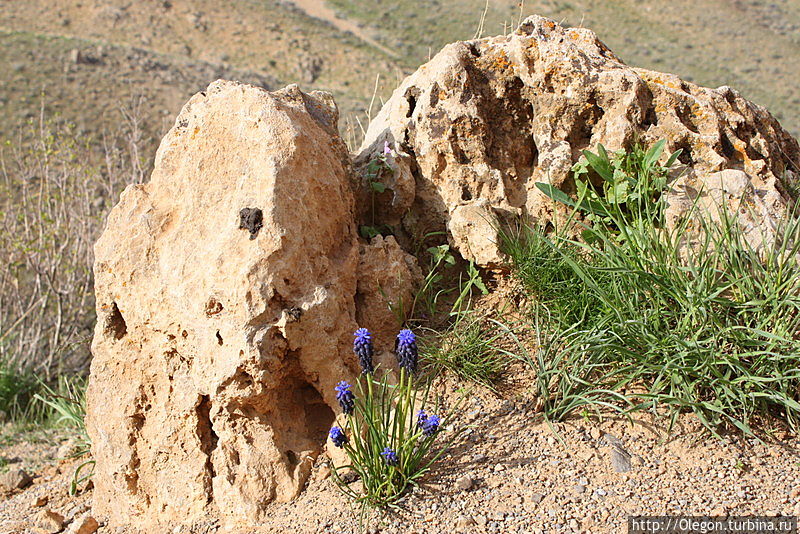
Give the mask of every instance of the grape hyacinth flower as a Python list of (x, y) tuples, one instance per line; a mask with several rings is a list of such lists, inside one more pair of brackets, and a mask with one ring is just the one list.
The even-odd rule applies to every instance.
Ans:
[(395, 345), (395, 351), (400, 367), (406, 370), (407, 372), (412, 373), (416, 370), (418, 357), (418, 351), (416, 343), (416, 337), (411, 330), (405, 329), (400, 331), (397, 337)]
[(345, 381), (340, 381), (335, 388), (337, 401), (338, 401), (344, 414), (349, 415), (353, 414), (355, 403), (355, 398), (353, 393), (350, 389), (352, 386)]
[(358, 328), (354, 334), (355, 338), (353, 348), (354, 352), (358, 357), (363, 374), (371, 374), (374, 370), (372, 358), (373, 358), (374, 350), (371, 333), (365, 328)]
[(340, 427), (336, 426), (330, 429), (329, 435), (332, 441), (336, 447), (341, 448), (348, 443), (348, 439)]
[(385, 463), (390, 466), (394, 466), (398, 465), (399, 461), (397, 455), (395, 451), (389, 447), (386, 447), (383, 452), (380, 453), (384, 458)]
[(440, 425), (440, 418), (436, 415), (431, 415), (425, 419), (421, 426), (422, 426), (423, 433), (426, 437), (430, 437), (434, 435), (438, 430)]
[(417, 425), (419, 428), (423, 428), (423, 426), (428, 417), (425, 411), (421, 409), (420, 409), (417, 414)]

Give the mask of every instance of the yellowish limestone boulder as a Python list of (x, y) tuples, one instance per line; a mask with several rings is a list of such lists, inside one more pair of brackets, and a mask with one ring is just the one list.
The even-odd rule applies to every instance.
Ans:
[[(523, 216), (546, 225), (567, 211), (536, 188), (535, 182), (549, 183), (572, 195), (575, 189), (571, 168), (586, 148), (594, 151), (601, 142), (611, 151), (630, 146), (637, 140), (649, 145), (661, 139), (667, 140), (666, 154), (681, 148), (682, 183), (694, 184), (703, 196), (733, 175), (719, 172), (737, 170), (752, 186), (752, 197), (762, 199), (747, 223), (767, 227), (773, 219), (782, 217), (790, 197), (789, 190), (798, 186), (800, 151), (798, 144), (764, 108), (748, 101), (730, 87), (704, 88), (676, 76), (628, 66), (586, 28), (565, 28), (546, 18), (533, 16), (524, 21), (518, 30), (508, 35), (450, 44), (401, 83), (371, 123), (355, 162), (360, 170), (381, 154), (387, 142), (397, 154), (388, 161), (396, 170), (388, 190), (377, 198), (382, 223), (396, 225), (398, 233), (416, 236), (447, 229), (450, 242), (466, 258), (486, 266), (502, 261), (489, 222)], [(676, 188), (668, 196), (675, 214), (685, 213), (684, 191)], [(414, 177), (414, 187), (409, 186), (408, 175)]]
[[(328, 93), (302, 93), (295, 85), (273, 93), (252, 86), (220, 81), (191, 98), (158, 149), (151, 181), (126, 188), (94, 250), (98, 322), (93, 342), (87, 425), (95, 461), (93, 515), (117, 524), (164, 526), (220, 517), (223, 522), (258, 523), (268, 502), (290, 500), (302, 489), (339, 408), (335, 399), (334, 384), (359, 372), (351, 347), (358, 318), (366, 328), (387, 299), (409, 298), (413, 288), (415, 261), (389, 240), (371, 245), (357, 237), (352, 176), (347, 149), (337, 133), (337, 111)], [(381, 315), (375, 328), (376, 337), (391, 336), (385, 318)], [(359, 265), (370, 266), (360, 278)], [(375, 274), (383, 261), (385, 273)], [(383, 294), (375, 282), (383, 282)]]

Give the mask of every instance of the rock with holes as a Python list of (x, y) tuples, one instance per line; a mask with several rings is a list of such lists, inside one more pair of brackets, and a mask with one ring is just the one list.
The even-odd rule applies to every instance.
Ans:
[(421, 284), (423, 276), (415, 258), (403, 251), (393, 236), (383, 237), (379, 235), (373, 238), (370, 243), (362, 245), (359, 266), (356, 318), (359, 325), (368, 325), (373, 334), (375, 347), (378, 351), (388, 351), (393, 350), (396, 335), (413, 305), (415, 295), (413, 289)]
[[(372, 302), (380, 289), (357, 273), (374, 247), (359, 244), (354, 215), (353, 178), (346, 148), (337, 133), (337, 111), (328, 93), (305, 94), (294, 86), (272, 93), (251, 86), (219, 81), (191, 98), (158, 149), (151, 181), (126, 188), (94, 250), (98, 321), (92, 348), (94, 356), (88, 393), (87, 425), (95, 461), (93, 515), (117, 524), (130, 523), (164, 532), (163, 527), (219, 517), (224, 522), (257, 523), (269, 501), (291, 499), (301, 490), (338, 409), (333, 388), (338, 380), (351, 379), (359, 370), (352, 352), (352, 332), (356, 329), (357, 302)], [(405, 265), (412, 260), (390, 246), (382, 253)], [(412, 278), (391, 288), (397, 295), (411, 292)]]
[(682, 148), (683, 179), (670, 196), (679, 213), (685, 212), (685, 183), (700, 187), (700, 195), (714, 196), (708, 191), (733, 175), (722, 173), (733, 168), (747, 178), (757, 205), (752, 222), (762, 226), (766, 209), (768, 218), (780, 217), (799, 176), (800, 154), (797, 143), (765, 109), (746, 100), (730, 87), (703, 88), (672, 75), (627, 66), (587, 28), (564, 28), (550, 20), (533, 15), (510, 35), (450, 44), (402, 83), (370, 125), (356, 162), (363, 169), (382, 152), (387, 141), (397, 154), (388, 161), (396, 170), (393, 177), (382, 180), (390, 187), (376, 198), (383, 221), (414, 237), (448, 229), (451, 242), (464, 256), (486, 266), (499, 262), (500, 254), (487, 248), (492, 221), (523, 215), (546, 224), (565, 212), (535, 187), (536, 182), (550, 183), (571, 195), (575, 190), (571, 169), (585, 148), (594, 150), (599, 142), (613, 150), (630, 146), (637, 138), (647, 145), (666, 138), (668, 152)]

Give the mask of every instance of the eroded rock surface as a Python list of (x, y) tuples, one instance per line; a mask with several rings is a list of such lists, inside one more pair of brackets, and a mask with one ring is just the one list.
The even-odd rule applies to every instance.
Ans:
[[(111, 213), (105, 231), (94, 249), (98, 321), (94, 337), (87, 424), (96, 461), (93, 513), (116, 524), (170, 525), (217, 517), (225, 521), (258, 522), (268, 502), (291, 499), (301, 490), (338, 409), (333, 390), (337, 381), (351, 378), (359, 370), (351, 349), (357, 316), (370, 328), (370, 313), (358, 312), (359, 301), (376, 310), (384, 298), (372, 281), (389, 277), (387, 299), (412, 292), (414, 260), (389, 241), (368, 245), (359, 242), (355, 224), (352, 174), (346, 148), (337, 133), (337, 111), (327, 93), (302, 93), (295, 85), (274, 93), (231, 82), (216, 82), (188, 102), (160, 146), (150, 183), (128, 187)], [(386, 258), (392, 262), (379, 277), (374, 272)], [(359, 264), (374, 265), (359, 277)]]
[(403, 82), (370, 125), (356, 163), (361, 167), (382, 151), (386, 141), (398, 152), (391, 162), (398, 172), (386, 182), (390, 189), (378, 198), (383, 221), (414, 237), (447, 229), (451, 243), (467, 258), (486, 266), (496, 263), (500, 257), (496, 248), (487, 247), (487, 228), (494, 219), (504, 220), (521, 214), (544, 223), (558, 216), (559, 208), (533, 185), (537, 182), (551, 183), (568, 193), (575, 192), (571, 169), (585, 148), (594, 150), (598, 142), (613, 150), (630, 146), (637, 138), (647, 145), (666, 138), (668, 153), (682, 148), (683, 178), (667, 196), (678, 211), (688, 197), (719, 187), (720, 172), (733, 169), (745, 175), (755, 196), (762, 200), (746, 225), (770, 225), (762, 220), (780, 218), (790, 197), (787, 189), (797, 184), (800, 154), (797, 143), (765, 109), (748, 101), (730, 87), (704, 88), (671, 75), (627, 66), (587, 28), (566, 29), (543, 17), (529, 17), (514, 34), (451, 44)]

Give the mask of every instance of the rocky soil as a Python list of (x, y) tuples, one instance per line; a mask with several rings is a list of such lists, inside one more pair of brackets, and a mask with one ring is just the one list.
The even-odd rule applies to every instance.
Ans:
[[(484, 532), (623, 532), (628, 514), (708, 514), (800, 514), (800, 440), (780, 433), (764, 442), (731, 434), (720, 439), (709, 436), (691, 416), (682, 417), (671, 434), (667, 433), (664, 420), (645, 415), (632, 423), (617, 417), (578, 419), (549, 427), (535, 411), (535, 399), (523, 390), (498, 397), (485, 390), (474, 391), (457, 423), (471, 426), (436, 470), (402, 502), (400, 511), (371, 515), (367, 524), (370, 532), (393, 533)], [(36, 458), (53, 457), (58, 447), (49, 441), (20, 449), (6, 446), (0, 450), (3, 457), (20, 456), (20, 465), (35, 475), (32, 485), (22, 491), (13, 491), (0, 502), (0, 531), (10, 533), (76, 532), (76, 522), (85, 521), (91, 490), (70, 498), (65, 491), (73, 465), (50, 460), (43, 464)], [(257, 527), (239, 530), (210, 523), (174, 530), (183, 534), (295, 532), (304, 533), (328, 532), (359, 533), (357, 512), (334, 485), (322, 458), (315, 464), (309, 483), (296, 501), (269, 506), (266, 520)], [(141, 534), (134, 529), (100, 527), (98, 534)], [(63, 530), (54, 528), (48, 511), (63, 517)], [(458, 385), (451, 382), (441, 387), (453, 396)]]

